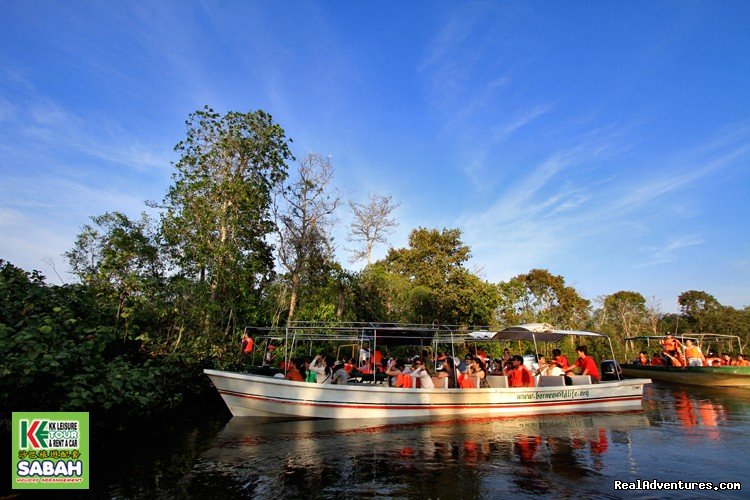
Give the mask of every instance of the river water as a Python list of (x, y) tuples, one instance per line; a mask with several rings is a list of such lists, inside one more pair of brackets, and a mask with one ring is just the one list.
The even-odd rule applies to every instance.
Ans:
[[(506, 418), (458, 418), (424, 421), (276, 421), (242, 418), (213, 417), (198, 424), (186, 424), (144, 435), (147, 443), (133, 439), (118, 469), (109, 468), (94, 484), (94, 493), (108, 497), (281, 498), (323, 497), (456, 498), (496, 498), (500, 495), (617, 498), (747, 498), (750, 493), (750, 390), (720, 390), (653, 384), (646, 387), (642, 412)], [(615, 481), (641, 481), (742, 482), (743, 491), (615, 491)]]

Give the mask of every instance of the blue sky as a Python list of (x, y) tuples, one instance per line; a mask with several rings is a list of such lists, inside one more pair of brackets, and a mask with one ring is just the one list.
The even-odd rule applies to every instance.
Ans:
[[(298, 157), (309, 151), (331, 156), (336, 170), (335, 183), (345, 198), (363, 202), (368, 192), (389, 193), (401, 204), (396, 214), (400, 224), (390, 243), (402, 247), (414, 227), (461, 228), (473, 255), (469, 267), (494, 282), (540, 267), (561, 275), (589, 300), (621, 290), (634, 290), (661, 301), (662, 311), (676, 311), (676, 295), (690, 289), (706, 290), (727, 306), (750, 306), (750, 3), (741, 1), (571, 2), (55, 2), (3, 1), (0, 23), (0, 257), (27, 269), (39, 269), (56, 282), (51, 262), (65, 281), (72, 281), (62, 256), (90, 216), (116, 210), (135, 216), (145, 209), (144, 200), (161, 200), (171, 182), (172, 147), (184, 137), (186, 115), (206, 104), (219, 111), (265, 109), (286, 129)], [(335, 237), (343, 248), (350, 214), (343, 208)]]

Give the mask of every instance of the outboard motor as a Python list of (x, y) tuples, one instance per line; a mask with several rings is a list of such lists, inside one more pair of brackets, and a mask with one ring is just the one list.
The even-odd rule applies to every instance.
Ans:
[(601, 373), (601, 380), (604, 381), (619, 380), (623, 378), (622, 374), (622, 370), (619, 364), (616, 360), (603, 360), (600, 365)]

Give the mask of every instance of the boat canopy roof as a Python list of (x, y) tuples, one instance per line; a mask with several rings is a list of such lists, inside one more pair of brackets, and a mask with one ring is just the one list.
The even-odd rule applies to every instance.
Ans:
[(331, 341), (349, 341), (354, 342), (373, 341), (380, 345), (424, 345), (436, 341), (440, 343), (524, 340), (525, 341), (558, 342), (567, 336), (588, 337), (608, 337), (603, 334), (585, 331), (555, 329), (552, 325), (545, 323), (532, 323), (509, 327), (501, 330), (494, 330), (487, 327), (471, 327), (452, 325), (433, 325), (382, 323), (324, 323), (299, 321), (291, 323), (284, 328), (249, 327), (245, 330), (251, 334), (269, 336), (292, 335), (299, 341), (308, 340)]
[[(699, 334), (693, 333), (685, 335), (677, 335), (671, 334), (676, 338), (682, 340), (691, 340), (695, 342), (712, 341), (731, 340), (731, 341), (735, 340), (739, 341), (740, 337), (736, 335), (731, 335), (708, 333), (701, 333)], [(623, 339), (625, 341), (648, 340), (663, 340), (667, 335), (642, 335)]]
[(497, 332), (489, 331), (478, 331), (469, 333), (467, 336), (476, 341), (518, 340), (550, 342), (558, 342), (562, 339), (568, 336), (597, 337), (606, 337), (606, 335), (592, 332), (575, 330), (559, 330), (546, 323), (532, 323), (509, 327)]

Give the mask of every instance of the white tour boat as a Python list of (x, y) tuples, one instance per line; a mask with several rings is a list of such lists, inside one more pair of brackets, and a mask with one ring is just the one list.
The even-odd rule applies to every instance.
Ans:
[[(488, 375), (489, 388), (466, 389), (438, 387), (444, 379), (437, 379), (435, 389), (411, 388), (395, 388), (370, 380), (344, 385), (296, 382), (265, 375), (206, 369), (208, 375), (234, 416), (251, 416), (350, 419), (485, 415), (504, 416), (635, 410), (641, 409), (644, 384), (651, 383), (649, 379), (622, 379), (615, 369), (611, 379), (592, 384), (589, 376), (572, 376), (573, 385), (566, 385), (563, 377), (537, 377), (535, 387), (511, 388), (505, 375)], [(361, 324), (315, 326), (292, 324), (282, 333), (276, 332), (273, 337), (285, 336), (289, 353), (297, 342), (326, 340), (340, 342), (355, 340), (368, 343), (374, 351), (378, 345), (410, 345), (435, 346), (448, 344), (451, 351), (456, 343), (524, 340), (536, 342), (556, 343), (570, 335), (587, 339), (608, 339), (605, 335), (581, 331), (556, 330), (545, 324), (528, 324), (497, 331), (469, 331), (441, 326), (385, 325)]]

